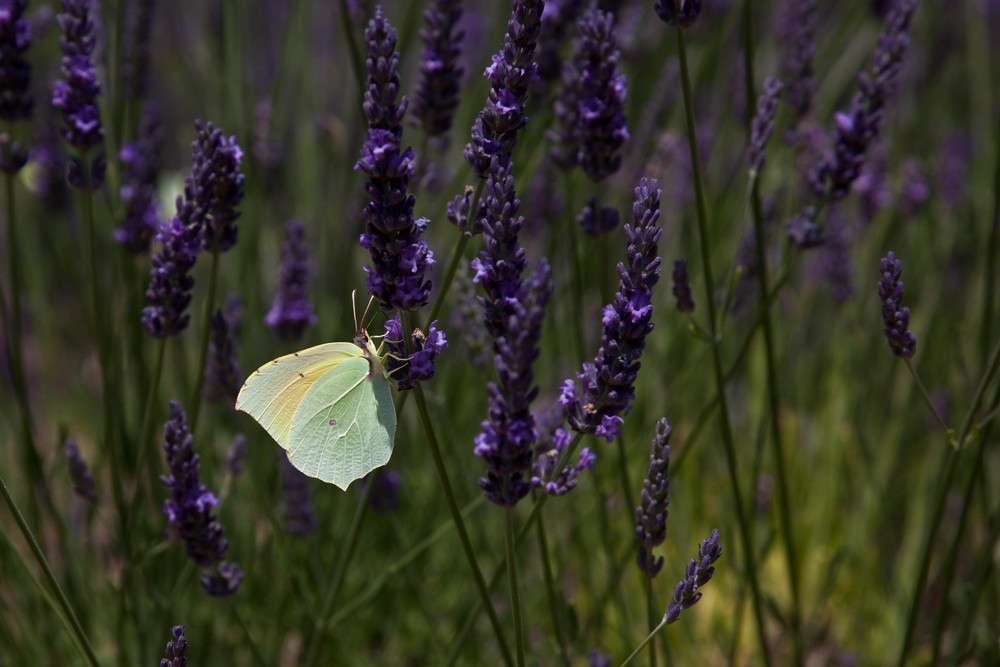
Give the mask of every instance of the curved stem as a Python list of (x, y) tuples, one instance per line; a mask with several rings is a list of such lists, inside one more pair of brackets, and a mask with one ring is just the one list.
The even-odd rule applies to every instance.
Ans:
[(98, 667), (99, 663), (92, 647), (67, 597), (60, 586), (40, 547), (7, 487), (2, 474), (0, 474), (0, 492), (14, 517), (19, 529), (23, 536), (57, 599), (61, 613), (70, 624), (70, 629), (84, 658), (91, 667)]
[(313, 636), (308, 646), (305, 659), (302, 664), (309, 667), (315, 664), (317, 659), (328, 620), (332, 614), (335, 602), (343, 583), (347, 568), (357, 543), (362, 523), (372, 495), (375, 484), (369, 479), (364, 488), (362, 496), (357, 505), (348, 532), (345, 545), (341, 551), (319, 616), (316, 621)]
[[(652, 586), (652, 578), (643, 574), (647, 611), (648, 626), (650, 634), (655, 633), (657, 625), (657, 613), (654, 604), (654, 600)], [(650, 667), (657, 667), (657, 655), (655, 641), (650, 644), (650, 658), (649, 663)]]
[(504, 507), (503, 512), (506, 561), (512, 614), (514, 626), (515, 646), (518, 667), (524, 667), (525, 661), (524, 631), (516, 563), (516, 550), (511, 515), (512, 511), (510, 507)]
[(646, 646), (652, 642), (659, 631), (667, 625), (667, 620), (665, 614), (659, 624), (655, 626), (639, 646), (622, 662), (620, 667), (627, 667), (641, 652)]
[(208, 290), (206, 297), (202, 335), (200, 343), (199, 360), (197, 368), (197, 378), (189, 409), (190, 417), (189, 421), (191, 433), (195, 435), (202, 402), (202, 391), (204, 382), (205, 368), (211, 333), (211, 324), (218, 280), (219, 254), (218, 250), (213, 250)]
[(751, 588), (757, 634), (764, 664), (771, 666), (762, 607), (762, 596), (759, 585), (755, 554), (741, 495), (734, 440), (725, 391), (725, 381), (717, 332), (717, 319), (714, 298), (714, 277), (711, 266), (708, 220), (694, 120), (693, 97), (684, 39), (684, 29), (678, 25), (676, 29), (683, 91), (683, 98), (696, 196), (698, 230), (709, 320), (709, 329), (713, 339), (712, 348), (713, 368), (719, 405), (721, 433), (742, 545), (746, 560), (744, 571)]
[(467, 531), (451, 485), (426, 403), (421, 384), (414, 388), (417, 406), (448, 508), (451, 513), (462, 547), (471, 570), (480, 597), (480, 601), (485, 607), (505, 663), (509, 667), (514, 664), (509, 649), (503, 636), (499, 619), (489, 597), (489, 591), (475, 557)]

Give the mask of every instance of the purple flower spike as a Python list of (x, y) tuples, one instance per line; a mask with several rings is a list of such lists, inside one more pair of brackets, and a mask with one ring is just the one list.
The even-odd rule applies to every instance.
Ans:
[(221, 131), (209, 122), (196, 121), (197, 138), (192, 145), (192, 173), (185, 183), (185, 198), (191, 206), (190, 215), (184, 222), (199, 228), (203, 249), (213, 253), (226, 251), (235, 245), (237, 238), (236, 220), (241, 216), (236, 207), (243, 199), (244, 176), (241, 170), (243, 153), (233, 137), (225, 137)]
[(616, 46), (613, 28), (614, 15), (596, 9), (585, 12), (578, 24), (579, 35), (574, 44), (574, 51), (571, 61), (564, 66), (563, 75), (564, 96), (556, 103), (556, 110), (563, 127), (555, 151), (556, 163), (565, 168), (577, 163), (592, 181), (598, 182), (616, 172), (621, 165), (622, 157), (618, 152), (629, 136), (624, 113), (626, 82), (618, 67), (620, 56)]
[(101, 91), (93, 56), (95, 44), (94, 5), (92, 0), (62, 0), (63, 12), (56, 17), (62, 32), (60, 46), (62, 51), (61, 68), (62, 79), (55, 82), (52, 100), (53, 106), (62, 113), (64, 121), (62, 135), (68, 143), (84, 153), (101, 144), (103, 140), (103, 132), (97, 98)]
[(545, 310), (552, 289), (551, 272), (544, 260), (520, 290), (517, 299), (505, 308), (508, 315), (494, 343), (495, 356), (494, 363), (499, 382), (490, 382), (487, 387), (489, 420), (482, 422), (482, 431), (475, 439), (474, 453), (484, 459), (487, 465), (486, 476), (477, 480), (489, 501), (511, 508), (530, 491), (531, 484), (525, 477), (532, 467), (533, 449), (538, 437), (530, 405), (538, 393), (531, 367), (538, 354), (538, 347)]
[(238, 296), (234, 294), (229, 297), (225, 312), (218, 310), (211, 317), (211, 336), (205, 370), (205, 380), (203, 394), (207, 400), (215, 402), (235, 401), (241, 384), (242, 375), (237, 358), (237, 335), (242, 319), (242, 314)]
[(125, 217), (123, 226), (114, 231), (114, 239), (130, 253), (139, 254), (148, 252), (153, 238), (160, 226), (161, 222), (156, 206), (156, 182), (161, 164), (160, 156), (163, 142), (163, 132), (156, 107), (147, 104), (135, 140), (127, 143), (120, 149), (119, 158), (122, 164), (122, 181), (120, 196), (125, 206)]
[(461, 0), (434, 0), (424, 14), (425, 28), (419, 33), (425, 45), (421, 67), (421, 80), (414, 97), (413, 114), (429, 137), (439, 137), (446, 134), (451, 127), (455, 109), (458, 103), (458, 92), (463, 70), (457, 63), (460, 53), (459, 46), (464, 35), (456, 26), (462, 14)]
[(492, 63), (483, 74), (492, 82), (486, 105), (478, 115), (472, 127), (471, 138), (464, 151), (465, 158), (479, 178), (487, 178), (494, 156), (503, 164), (509, 160), (517, 141), (517, 132), (528, 124), (524, 109), (530, 83), (537, 78), (537, 67), (534, 56), (539, 36), (544, 0), (514, 0), (512, 15), (508, 22), (503, 49), (492, 57)]
[(872, 70), (859, 75), (855, 94), (848, 111), (836, 113), (833, 151), (821, 157), (810, 174), (809, 183), (816, 196), (829, 202), (834, 202), (844, 197), (861, 172), (869, 148), (880, 134), (885, 106), (894, 89), (903, 58), (909, 46), (909, 24), (917, 4), (917, 0), (899, 0), (889, 15), (873, 55)]
[(715, 571), (713, 565), (722, 554), (722, 548), (719, 542), (719, 533), (717, 529), (713, 529), (711, 536), (700, 543), (698, 558), (690, 560), (686, 573), (686, 577), (675, 586), (672, 599), (668, 606), (665, 616), (668, 624), (674, 623), (680, 616), (682, 611), (689, 608), (698, 602), (703, 594), (698, 590), (711, 579)]
[(589, 236), (597, 238), (602, 236), (617, 228), (619, 221), (618, 210), (612, 206), (604, 206), (598, 210), (596, 197), (592, 196), (577, 217), (577, 221), (583, 231)]
[(891, 250), (887, 255), (881, 259), (880, 268), (882, 279), (878, 284), (878, 290), (882, 303), (882, 314), (885, 327), (884, 331), (893, 354), (905, 358), (912, 358), (917, 343), (916, 338), (908, 329), (910, 309), (901, 305), (903, 294), (903, 283), (900, 279), (902, 272), (902, 265)]
[(678, 311), (684, 313), (689, 313), (695, 311), (695, 302), (692, 293), (686, 260), (681, 259), (675, 260), (672, 275), (673, 287), (672, 292), (675, 297)]
[(190, 315), (186, 312), (191, 300), (190, 292), (195, 282), (190, 275), (201, 245), (196, 228), (186, 226), (180, 219), (175, 218), (161, 226), (156, 238), (161, 250), (153, 256), (150, 283), (145, 295), (151, 304), (143, 309), (142, 319), (143, 325), (147, 332), (159, 339), (177, 335), (188, 326)]
[(385, 340), (388, 350), (386, 363), (390, 376), (397, 384), (397, 390), (402, 391), (414, 388), (418, 382), (429, 380), (433, 377), (436, 366), (436, 358), (448, 345), (444, 332), (438, 329), (436, 320), (432, 322), (426, 334), (418, 328), (414, 329), (411, 335), (410, 348), (408, 352), (404, 338), (399, 314), (385, 323)]
[(193, 436), (189, 433), (186, 416), (176, 401), (170, 401), (170, 417), (165, 425), (164, 449), (170, 474), (160, 478), (168, 489), (168, 498), (164, 504), (164, 510), (169, 522), (169, 534), (184, 541), (187, 555), (196, 564), (206, 569), (202, 579), (203, 586), (210, 595), (226, 595), (235, 591), (243, 575), (235, 565), (223, 562), (229, 542), (223, 537), (223, 529), (212, 514), (212, 508), (219, 504), (216, 496), (200, 483), (200, 460), (193, 448)]
[(666, 536), (669, 500), (669, 462), (671, 429), (666, 419), (662, 419), (657, 423), (656, 432), (651, 444), (650, 459), (647, 475), (643, 483), (640, 506), (635, 510), (636, 532), (639, 543), (637, 562), (640, 570), (650, 577), (656, 576), (662, 567), (664, 559), (653, 555), (652, 550), (664, 542)]
[(281, 249), (282, 260), (279, 287), (270, 310), (265, 318), (266, 325), (275, 330), (283, 340), (299, 340), (303, 336), (305, 329), (317, 325), (318, 319), (307, 297), (307, 288), (311, 270), (305, 236), (305, 226), (300, 220), (290, 220), (285, 227), (285, 242)]
[(576, 375), (583, 391), (578, 393), (577, 383), (570, 379), (563, 383), (559, 400), (573, 429), (579, 432), (604, 437), (608, 443), (619, 435), (622, 418), (630, 409), (646, 336), (652, 331), (652, 290), (659, 278), (661, 261), (657, 254), (657, 243), (662, 231), (656, 224), (659, 218), (660, 191), (655, 180), (643, 179), (635, 191), (636, 199), (633, 206), (633, 225), (624, 225), (627, 241), (627, 264), (618, 263), (619, 287), (613, 302), (604, 307), (601, 347), (593, 363), (584, 363), (582, 371)]
[(694, 24), (700, 14), (703, 4), (702, 0), (657, 0), (654, 5), (654, 9), (661, 20), (663, 20), (667, 25), (687, 28)]
[(0, 4), (0, 119), (11, 121), (30, 118), (33, 107), (33, 101), (30, 92), (31, 69), (26, 57), (32, 38), (30, 21), (23, 16), (28, 4), (26, 0), (3, 0)]
[(761, 171), (766, 159), (766, 146), (773, 132), (774, 120), (783, 86), (780, 80), (770, 77), (764, 81), (764, 89), (758, 100), (756, 113), (751, 123), (751, 138), (749, 152), (749, 162), (751, 174), (757, 175)]
[(784, 59), (783, 70), (786, 83), (785, 101), (799, 119), (805, 117), (811, 109), (816, 88), (813, 65), (815, 49), (815, 33), (817, 25), (816, 0), (790, 0), (785, 18), (787, 27), (784, 37), (788, 46)]
[(282, 502), (285, 529), (291, 535), (301, 537), (312, 533), (318, 525), (318, 522), (307, 477), (290, 463), (285, 450), (279, 451), (279, 469), (283, 501)]
[(64, 443), (64, 451), (68, 464), (70, 477), (73, 483), (73, 489), (76, 494), (90, 503), (96, 503), (97, 497), (95, 483), (88, 466), (81, 454), (76, 441), (70, 438)]
[(160, 667), (187, 667), (187, 661), (186, 657), (188, 648), (188, 643), (184, 634), (185, 628), (182, 624), (172, 627), (171, 634), (171, 638), (166, 645), (164, 655), (166, 656), (161, 660)]
[(572, 433), (560, 427), (556, 427), (549, 438), (540, 442), (536, 452), (531, 483), (537, 487), (543, 487), (548, 495), (557, 496), (565, 495), (577, 487), (580, 475), (585, 471), (591, 470), (598, 457), (588, 448), (582, 448), (579, 454), (577, 463), (573, 466), (567, 465), (560, 470), (557, 469), (563, 453), (572, 441)]
[(425, 218), (413, 220), (414, 196), (406, 191), (414, 168), (414, 155), (410, 148), (402, 149), (402, 119), (408, 101), (395, 102), (401, 84), (397, 71), (399, 55), (396, 51), (396, 32), (379, 7), (376, 11), (365, 32), (368, 52), (366, 63), (368, 72), (363, 107), (369, 123), (368, 135), (355, 168), (369, 176), (365, 188), (370, 200), (362, 213), (367, 228), (360, 238), (361, 246), (370, 252), (372, 263), (365, 267), (368, 289), (384, 310), (413, 311), (428, 303), (431, 283), (424, 275), (433, 261), (433, 254), (421, 236), (429, 223)]

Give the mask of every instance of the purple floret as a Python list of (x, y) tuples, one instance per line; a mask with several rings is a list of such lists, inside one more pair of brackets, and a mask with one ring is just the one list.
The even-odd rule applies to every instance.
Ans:
[(62, 113), (64, 122), (62, 135), (68, 143), (85, 153), (103, 142), (103, 130), (97, 98), (102, 89), (96, 70), (93, 55), (96, 40), (94, 20), (95, 7), (92, 0), (62, 0), (62, 13), (56, 17), (62, 32), (60, 46), (62, 51), (61, 68), (61, 77), (54, 85), (52, 101), (54, 107)]

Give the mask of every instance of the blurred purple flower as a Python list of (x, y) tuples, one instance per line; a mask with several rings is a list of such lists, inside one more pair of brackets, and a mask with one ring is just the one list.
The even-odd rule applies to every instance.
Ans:
[(390, 378), (396, 381), (398, 392), (414, 388), (418, 382), (430, 380), (434, 375), (437, 357), (448, 345), (444, 332), (438, 329), (436, 320), (431, 323), (426, 334), (417, 327), (412, 331), (409, 351), (405, 343), (400, 316), (399, 314), (385, 322), (385, 342), (388, 349), (386, 364)]
[(560, 52), (562, 45), (569, 30), (575, 23), (578, 15), (585, 7), (584, 3), (573, 0), (546, 0), (542, 14), (541, 24), (535, 57), (538, 78), (537, 87), (543, 92), (553, 80), (560, 76), (562, 63)]
[(763, 167), (766, 159), (766, 146), (773, 132), (774, 120), (783, 88), (782, 82), (772, 76), (765, 80), (763, 90), (758, 99), (756, 112), (751, 123), (751, 135), (749, 151), (749, 164), (751, 173), (755, 175), (759, 173)]
[(470, 322), (479, 322), (483, 320), (483, 309), (477, 298), (468, 262), (463, 261), (456, 273), (452, 289), (454, 296), (454, 303), (449, 320), (453, 331), (457, 331), (460, 341), (465, 347), (465, 356), (477, 370), (484, 370), (491, 361), (490, 347), (488, 333), (480, 326), (470, 326)]
[(703, 4), (702, 0), (657, 0), (654, 4), (654, 9), (662, 21), (672, 26), (678, 25), (683, 28), (687, 28), (694, 24), (700, 14)]
[(23, 16), (27, 6), (27, 0), (3, 0), (0, 4), (0, 83), (0, 119), (11, 121), (30, 118), (33, 107), (33, 100), (30, 93), (31, 67), (26, 58), (27, 52), (31, 45), (32, 37), (31, 22)]
[(785, 101), (795, 114), (795, 122), (807, 115), (812, 107), (816, 86), (814, 73), (815, 35), (817, 24), (816, 0), (788, 0), (783, 18), (785, 25), (782, 37), (787, 45), (783, 65), (783, 74), (786, 85)]
[(69, 474), (73, 484), (73, 490), (79, 496), (90, 503), (96, 503), (97, 497), (95, 483), (88, 466), (82, 456), (75, 440), (68, 438), (64, 444), (64, 451), (69, 469)]
[(463, 12), (461, 0), (433, 0), (424, 14), (425, 28), (421, 29), (420, 34), (424, 47), (421, 68), (421, 80), (414, 95), (413, 114), (418, 120), (428, 137), (442, 137), (451, 128), (455, 109), (458, 103), (458, 93), (463, 71), (457, 62), (461, 52), (460, 45), (463, 38), (463, 31), (455, 29)]
[(98, 79), (93, 54), (96, 41), (94, 19), (96, 11), (92, 0), (62, 0), (62, 13), (56, 18), (61, 29), (60, 46), (62, 51), (61, 68), (62, 79), (55, 81), (52, 100), (53, 106), (63, 113), (64, 124), (62, 135), (68, 143), (84, 153), (103, 142), (103, 131), (97, 97), (101, 92), (101, 85)]
[(584, 363), (582, 371), (576, 375), (583, 392), (578, 392), (577, 383), (570, 378), (562, 384), (560, 402), (573, 429), (579, 432), (599, 436), (610, 442), (619, 435), (623, 416), (629, 412), (646, 337), (652, 330), (652, 290), (659, 278), (661, 261), (658, 255), (657, 243), (663, 231), (656, 225), (659, 218), (660, 191), (655, 180), (643, 179), (635, 190), (636, 199), (633, 205), (633, 224), (624, 226), (627, 243), (627, 264), (618, 263), (619, 287), (613, 302), (604, 307), (601, 347), (593, 363)]
[(406, 191), (414, 168), (412, 149), (401, 150), (402, 120), (407, 104), (405, 97), (398, 105), (395, 99), (401, 85), (397, 71), (399, 55), (396, 51), (396, 32), (379, 7), (374, 15), (365, 32), (368, 51), (367, 65), (368, 73), (363, 107), (369, 123), (368, 135), (355, 168), (369, 176), (365, 188), (370, 200), (362, 213), (367, 228), (360, 238), (361, 246), (370, 252), (372, 264), (365, 267), (368, 289), (384, 310), (413, 311), (428, 303), (431, 282), (424, 277), (433, 260), (433, 254), (421, 236), (429, 223), (425, 218), (413, 220), (414, 196)]
[(824, 242), (813, 258), (810, 268), (812, 274), (829, 288), (834, 299), (839, 302), (847, 301), (853, 294), (853, 265), (850, 249), (851, 233), (847, 221), (839, 210), (833, 209), (830, 213), (829, 221), (824, 230)]
[(588, 236), (598, 238), (614, 230), (619, 225), (619, 212), (614, 206), (605, 206), (598, 209), (596, 196), (591, 196), (587, 203), (577, 217), (577, 221), (581, 228)]
[(968, 174), (969, 166), (972, 160), (973, 150), (971, 138), (966, 131), (952, 132), (945, 140), (938, 152), (936, 183), (935, 189), (939, 193), (946, 204), (953, 208), (959, 207), (964, 201), (969, 183)]
[(198, 228), (204, 250), (214, 253), (225, 252), (236, 244), (238, 230), (235, 222), (241, 214), (236, 208), (243, 198), (244, 175), (241, 170), (243, 154), (234, 137), (226, 137), (211, 122), (194, 121), (198, 136), (192, 144), (192, 173), (185, 181), (184, 199), (190, 206), (185, 209), (189, 215), (181, 216), (185, 223)]
[(308, 247), (305, 236), (305, 226), (300, 220), (291, 220), (285, 226), (285, 241), (281, 249), (282, 260), (280, 270), (279, 286), (271, 308), (264, 320), (267, 326), (275, 330), (283, 340), (300, 340), (306, 328), (316, 326), (318, 319), (307, 297), (308, 285), (311, 270)]
[(121, 73), (125, 94), (134, 101), (144, 98), (149, 88), (149, 77), (152, 23), (155, 4), (153, 0), (127, 0), (124, 12), (124, 26), (121, 45), (122, 52), (121, 61)]
[(279, 472), (281, 483), (283, 512), (285, 529), (289, 534), (300, 537), (312, 533), (318, 525), (318, 521), (307, 476), (294, 467), (289, 460), (284, 450), (279, 450)]
[(557, 469), (564, 452), (572, 442), (572, 433), (557, 425), (546, 437), (540, 437), (536, 449), (535, 461), (532, 466), (533, 474), (531, 480), (532, 486), (543, 487), (548, 495), (559, 496), (567, 494), (576, 487), (580, 476), (585, 470), (591, 470), (598, 457), (588, 448), (581, 449), (576, 465), (566, 465), (561, 469)]
[(227, 451), (226, 464), (226, 468), (231, 477), (235, 477), (239, 475), (244, 468), (247, 451), (247, 439), (245, 435), (241, 433), (234, 436)]
[(668, 625), (674, 623), (679, 617), (682, 611), (691, 607), (701, 599), (702, 593), (698, 590), (711, 579), (715, 571), (713, 565), (722, 554), (722, 548), (719, 542), (719, 533), (717, 529), (713, 529), (710, 537), (700, 543), (698, 557), (690, 561), (686, 571), (686, 576), (675, 586), (672, 599), (668, 606), (665, 616)]
[(205, 368), (203, 394), (207, 400), (215, 402), (235, 401), (241, 384), (242, 375), (237, 358), (237, 334), (242, 321), (242, 312), (238, 296), (232, 293), (228, 300), (225, 312), (219, 309), (211, 317), (211, 334), (207, 359)]
[(365, 482), (375, 484), (370, 501), (371, 509), (382, 514), (391, 512), (399, 507), (399, 488), (401, 481), (401, 475), (396, 471), (385, 468), (380, 468), (370, 473)]
[(858, 195), (860, 211), (865, 222), (871, 222), (880, 211), (890, 205), (892, 201), (892, 194), (888, 185), (888, 171), (886, 149), (883, 143), (879, 142), (870, 151), (869, 158), (866, 162), (858, 178), (854, 181), (853, 188)]
[(902, 264), (890, 250), (887, 255), (881, 259), (880, 270), (882, 278), (878, 284), (878, 292), (882, 302), (882, 315), (885, 326), (884, 331), (893, 354), (905, 358), (911, 358), (914, 354), (917, 341), (915, 337), (908, 329), (910, 310), (901, 305), (904, 286), (901, 280)]
[(182, 625), (175, 625), (171, 631), (171, 639), (167, 642), (164, 653), (165, 657), (161, 660), (160, 667), (187, 667), (187, 657), (188, 643), (184, 635), (185, 627)]
[(152, 258), (150, 285), (145, 294), (151, 304), (143, 309), (142, 322), (147, 332), (160, 339), (176, 335), (187, 327), (190, 317), (186, 311), (191, 299), (190, 293), (195, 281), (190, 275), (201, 245), (197, 228), (187, 226), (178, 218), (174, 218), (160, 226), (156, 239), (161, 248)]
[(930, 186), (926, 177), (920, 161), (913, 159), (908, 159), (900, 167), (902, 181), (901, 204), (901, 213), (905, 218), (914, 215), (924, 207), (930, 198)]
[(669, 498), (669, 462), (671, 429), (666, 419), (662, 419), (657, 423), (655, 435), (651, 443), (650, 460), (641, 495), (641, 504), (635, 511), (636, 533), (639, 543), (637, 561), (639, 569), (649, 577), (655, 577), (662, 567), (664, 559), (653, 555), (652, 550), (664, 542), (666, 538)]
[(686, 260), (679, 259), (674, 262), (672, 274), (673, 287), (672, 292), (676, 300), (676, 306), (678, 311), (684, 313), (689, 313), (695, 311), (695, 302), (692, 293)]
[(161, 477), (168, 490), (168, 498), (164, 504), (164, 510), (169, 522), (169, 534), (184, 541), (187, 555), (195, 564), (205, 568), (202, 579), (203, 588), (211, 595), (225, 595), (235, 592), (243, 575), (235, 565), (223, 562), (229, 544), (223, 536), (223, 528), (212, 514), (212, 508), (218, 504), (217, 497), (201, 483), (199, 458), (193, 448), (193, 436), (189, 433), (186, 416), (176, 401), (170, 401), (170, 417), (165, 425), (164, 447), (169, 474)]
[(593, 649), (590, 654), (589, 663), (590, 667), (612, 667), (612, 661), (611, 657), (602, 653), (596, 649)]
[(916, 8), (917, 0), (900, 0), (888, 16), (873, 56), (871, 72), (863, 72), (858, 76), (857, 89), (849, 110), (835, 114), (834, 150), (822, 156), (810, 174), (809, 181), (815, 195), (822, 200), (834, 202), (844, 197), (860, 173), (870, 146), (880, 136), (885, 104), (894, 91), (897, 77), (910, 40), (908, 33), (910, 20)]
[(528, 123), (524, 108), (529, 86), (537, 77), (537, 66), (533, 58), (539, 36), (544, 0), (514, 0), (512, 13), (507, 25), (503, 49), (492, 57), (492, 63), (483, 74), (492, 82), (486, 104), (474, 122), (471, 133), (471, 141), (465, 146), (464, 157), (478, 177), (487, 178), (492, 159), (497, 158), (502, 163), (508, 162), (517, 140), (517, 132)]
[(164, 135), (157, 109), (151, 104), (146, 104), (136, 139), (124, 144), (118, 153), (122, 166), (122, 184), (120, 188), (120, 196), (125, 206), (124, 221), (122, 226), (114, 231), (114, 239), (130, 253), (139, 254), (148, 252), (153, 238), (161, 224), (156, 205), (156, 182), (161, 165), (161, 155)]
[(824, 230), (815, 223), (816, 211), (814, 207), (808, 207), (799, 214), (794, 216), (786, 222), (786, 228), (787, 236), (792, 246), (799, 250), (805, 250), (821, 246), (824, 242)]

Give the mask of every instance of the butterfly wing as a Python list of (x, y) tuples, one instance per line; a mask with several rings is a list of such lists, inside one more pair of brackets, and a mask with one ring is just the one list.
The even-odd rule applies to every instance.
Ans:
[(352, 359), (367, 363), (362, 356), (363, 351), (353, 343), (338, 342), (323, 344), (281, 357), (261, 366), (246, 380), (237, 397), (236, 409), (248, 413), (266, 429), (279, 445), (288, 450), (292, 418), (305, 396), (318, 380), (345, 362)]
[(391, 455), (396, 425), (396, 416), (388, 381), (381, 373), (368, 378), (370, 367), (367, 359), (361, 357), (344, 362), (316, 382), (303, 399), (292, 420), (290, 439), (289, 458), (293, 465), (305, 474), (335, 485), (344, 490), (355, 480), (365, 476), (374, 469), (387, 463)]

